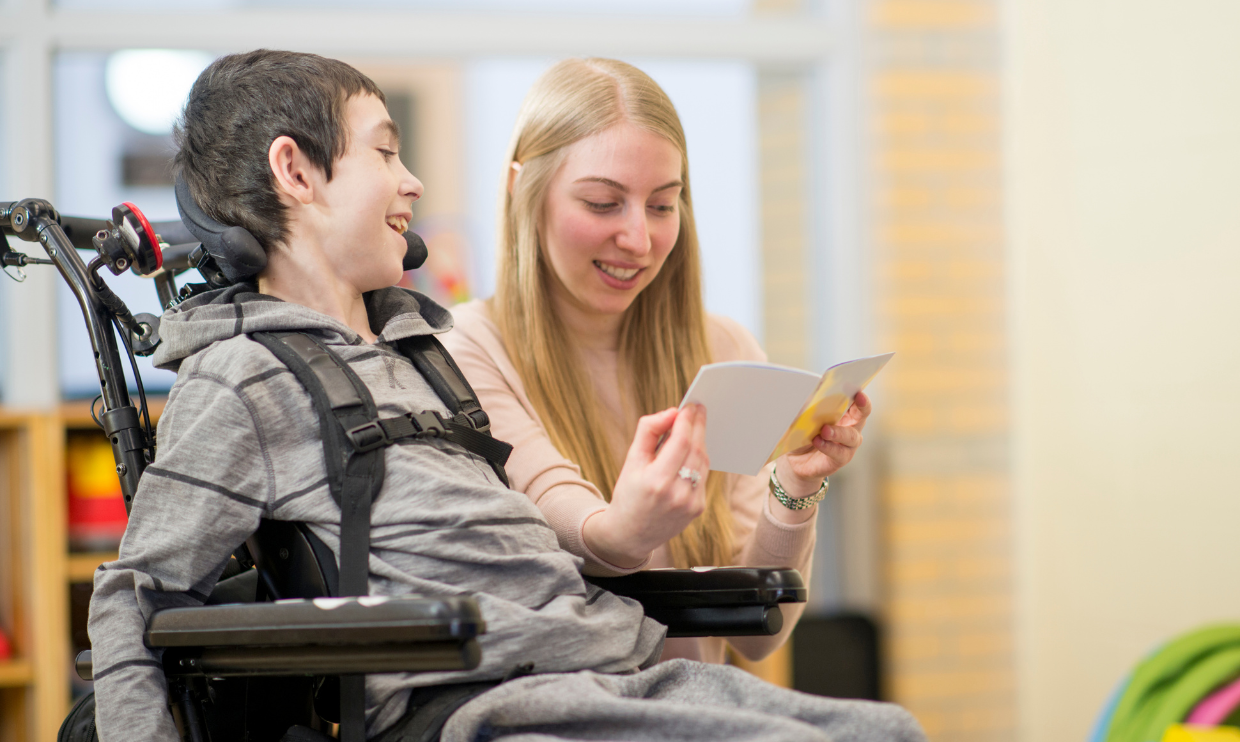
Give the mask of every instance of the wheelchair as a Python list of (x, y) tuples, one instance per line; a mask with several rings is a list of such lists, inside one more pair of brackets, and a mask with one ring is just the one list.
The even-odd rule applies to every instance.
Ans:
[[(482, 659), (477, 637), (486, 631), (485, 618), (473, 598), (424, 596), (395, 598), (339, 597), (338, 557), (303, 524), (264, 519), (258, 530), (235, 553), (204, 606), (161, 610), (151, 618), (144, 637), (149, 648), (160, 650), (174, 720), (185, 741), (328, 739), (338, 729), (341, 739), (360, 742), (364, 736), (360, 721), (341, 719), (347, 687), (340, 679), (374, 673), (470, 670)], [(0, 201), (0, 265), (20, 281), (28, 265), (54, 265), (76, 297), (89, 333), (100, 384), (98, 423), (110, 441), (127, 511), (146, 466), (155, 460), (156, 441), (134, 355), (150, 355), (159, 344), (159, 317), (132, 313), (99, 275), (105, 267), (115, 276), (128, 270), (151, 279), (164, 309), (200, 291), (224, 287), (257, 274), (267, 260), (256, 240), (244, 229), (217, 224), (193, 203), (183, 182), (177, 182), (177, 198), (183, 221), (151, 222), (131, 202), (115, 207), (109, 220), (61, 216), (47, 200)], [(806, 588), (799, 573), (791, 569), (720, 568), (704, 570), (654, 570), (616, 578), (586, 578), (602, 588), (639, 601), (648, 616), (667, 626), (671, 637), (771, 635), (783, 628), (780, 604), (806, 601)], [(79, 700), (61, 732), (61, 740), (94, 740), (92, 696)], [(416, 234), (407, 232), (406, 271), (418, 267), (426, 257), (426, 246)], [(8, 236), (41, 244), (47, 258), (31, 257), (10, 247)], [(76, 671), (85, 680), (93, 679), (89, 649), (76, 657)], [(139, 401), (132, 400), (123, 366), (122, 346), (133, 374)], [(204, 281), (177, 288), (177, 277), (195, 269)], [(428, 729), (422, 739), (438, 739), (437, 729)], [(78, 252), (95, 253), (87, 264)]]

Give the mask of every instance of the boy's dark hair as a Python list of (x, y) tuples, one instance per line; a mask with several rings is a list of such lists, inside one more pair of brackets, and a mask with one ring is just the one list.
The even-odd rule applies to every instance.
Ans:
[(371, 94), (385, 101), (382, 91), (366, 76), (346, 63), (312, 54), (262, 49), (218, 58), (198, 77), (190, 92), (183, 114), (173, 133), (178, 148), (174, 162), (175, 171), (183, 176), (195, 201), (210, 216), (226, 225), (243, 227), (253, 234), (267, 251), (287, 235), (287, 212), (277, 196), (267, 154), (276, 137), (287, 135), (295, 141), (303, 153), (331, 179), (333, 163), (346, 152), (349, 135), (345, 114), (347, 100), (357, 94)]

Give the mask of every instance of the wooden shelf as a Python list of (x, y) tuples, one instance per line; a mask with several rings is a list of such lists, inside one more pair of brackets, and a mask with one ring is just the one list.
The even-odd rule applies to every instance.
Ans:
[(0, 408), (0, 430), (17, 430), (27, 425), (33, 415), (38, 413), (27, 413), (20, 410), (6, 409)]
[(33, 682), (34, 676), (33, 667), (30, 661), (22, 659), (13, 659), (11, 660), (0, 661), (0, 688), (9, 687), (17, 687), (29, 685)]
[(67, 562), (67, 582), (71, 583), (80, 582), (93, 582), (93, 576), (99, 565), (105, 562), (114, 561), (118, 558), (117, 552), (92, 552), (90, 553), (70, 553)]

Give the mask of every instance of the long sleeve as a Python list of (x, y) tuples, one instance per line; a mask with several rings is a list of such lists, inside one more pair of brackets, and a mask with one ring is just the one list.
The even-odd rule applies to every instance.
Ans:
[(127, 740), (179, 740), (167, 704), (167, 688), (160, 662), (161, 652), (147, 648), (142, 638), (152, 614), (161, 609), (203, 604), (232, 551), (256, 529), (268, 502), (270, 467), (255, 462), (258, 438), (252, 415), (232, 388), (208, 376), (191, 375), (173, 391), (159, 427), (159, 459), (144, 471), (117, 561), (102, 565), (95, 575), (88, 627), (92, 643), (99, 738), (104, 742)]
[(560, 453), (553, 443), (525, 391), (524, 387), (482, 302), (476, 301), (452, 308), (455, 321), (454, 329), (440, 338), (477, 394), (491, 421), (493, 436), (514, 446), (506, 468), (513, 489), (525, 493), (541, 511), (555, 531), (561, 547), (584, 560), (583, 573), (595, 576), (613, 576), (631, 573), (646, 567), (647, 562), (628, 570), (609, 563), (592, 552), (584, 541), (582, 530), (586, 519), (607, 506), (596, 485), (583, 478), (579, 467)]

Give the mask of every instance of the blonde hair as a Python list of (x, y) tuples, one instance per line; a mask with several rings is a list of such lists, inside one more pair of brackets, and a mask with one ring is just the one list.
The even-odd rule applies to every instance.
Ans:
[[(621, 390), (625, 403), (642, 416), (677, 405), (702, 364), (711, 362), (702, 298), (699, 250), (692, 212), (684, 131), (671, 101), (651, 78), (633, 66), (612, 59), (567, 59), (550, 68), (533, 86), (522, 105), (506, 162), (518, 168), (510, 192), (507, 167), (501, 193), (497, 289), (490, 306), (508, 352), (557, 450), (580, 466), (584, 477), (596, 485), (608, 502), (621, 468), (607, 442), (612, 425), (606, 423), (588, 377), (568, 337), (550, 301), (550, 284), (557, 279), (543, 252), (538, 229), (548, 186), (564, 161), (567, 146), (624, 122), (665, 137), (681, 155), (680, 234), (660, 272), (626, 311), (620, 326), (620, 379), (631, 379), (630, 388)], [(680, 567), (729, 564), (733, 558), (732, 517), (720, 473), (711, 473), (706, 481), (706, 511), (669, 543), (674, 563)]]

